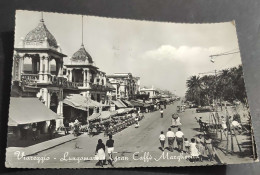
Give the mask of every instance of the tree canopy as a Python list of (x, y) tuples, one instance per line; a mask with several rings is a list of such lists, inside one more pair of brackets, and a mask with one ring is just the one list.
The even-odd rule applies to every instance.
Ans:
[(229, 69), (225, 69), (220, 71), (214, 75), (205, 75), (201, 77), (196, 75), (192, 76), (186, 81), (187, 90), (185, 96), (187, 100), (199, 105), (203, 106), (212, 104), (214, 100), (221, 102), (222, 101), (227, 101), (232, 103), (234, 100), (238, 100), (243, 103), (246, 103), (246, 99), (247, 99), (245, 86), (244, 81), (242, 64), (237, 67), (234, 67)]

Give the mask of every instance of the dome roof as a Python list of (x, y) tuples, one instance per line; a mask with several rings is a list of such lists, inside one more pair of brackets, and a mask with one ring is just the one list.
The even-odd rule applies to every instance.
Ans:
[(45, 21), (41, 20), (37, 27), (31, 31), (27, 34), (24, 40), (26, 45), (26, 43), (37, 43), (42, 44), (46, 39), (49, 45), (49, 46), (57, 49), (58, 47), (57, 41), (56, 40), (52, 34), (49, 31), (44, 23), (44, 22)]
[(71, 59), (71, 61), (76, 62), (80, 62), (93, 63), (92, 57), (90, 55), (86, 50), (83, 44), (82, 44), (79, 50), (73, 54), (73, 55)]

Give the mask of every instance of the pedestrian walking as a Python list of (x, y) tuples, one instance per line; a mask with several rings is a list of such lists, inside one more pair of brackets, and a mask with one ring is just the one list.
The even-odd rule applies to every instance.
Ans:
[(190, 154), (190, 143), (187, 138), (184, 138), (184, 142), (185, 150), (186, 153)]
[(170, 128), (168, 128), (168, 133), (167, 131), (166, 136), (168, 139), (168, 146), (170, 151), (172, 152), (173, 151), (173, 147), (175, 136), (174, 132), (170, 130), (172, 129)]
[(212, 139), (210, 139), (210, 138), (207, 134), (205, 137), (205, 145), (207, 152), (209, 160), (209, 161), (213, 161), (213, 157), (215, 156), (215, 150), (212, 144)]
[(159, 137), (159, 139), (161, 146), (162, 151), (164, 151), (165, 138), (166, 138), (163, 131), (161, 131), (161, 133)]
[(53, 139), (53, 135), (54, 129), (53, 131), (54, 125), (51, 123), (53, 122), (51, 122), (48, 128), (49, 138), (49, 139)]
[(95, 153), (97, 156), (98, 161), (96, 165), (100, 165), (102, 168), (105, 163), (105, 146), (102, 141), (102, 139), (99, 139), (98, 142), (98, 144), (97, 144)]
[(78, 122), (76, 123), (74, 123), (74, 131), (73, 132), (75, 137), (79, 136), (80, 126)]
[(178, 114), (173, 114), (172, 117), (172, 127), (180, 127), (182, 125), (180, 121), (180, 118)]
[(203, 161), (203, 157), (206, 155), (204, 143), (204, 139), (203, 139), (201, 134), (199, 134), (196, 140), (197, 144), (197, 146), (199, 153), (199, 158), (201, 162)]
[(200, 132), (203, 132), (203, 126), (202, 117), (199, 117), (198, 123), (199, 123), (200, 128)]
[(196, 141), (193, 137), (191, 140), (190, 146), (190, 150), (191, 160), (193, 163), (197, 160), (199, 156), (199, 152), (197, 148)]
[(64, 124), (64, 129), (65, 135), (69, 134), (68, 129), (69, 131), (69, 123), (67, 119)]
[(37, 130), (37, 125), (38, 124), (34, 123), (32, 125), (32, 140), (34, 140), (35, 141), (39, 139), (38, 137)]
[(112, 167), (114, 167), (113, 163), (113, 159), (114, 145), (114, 140), (112, 139), (112, 135), (109, 135), (109, 140), (106, 141), (107, 150), (109, 158), (108, 162), (110, 163)]
[(27, 124), (25, 124), (22, 129), (23, 133), (22, 131), (22, 139), (27, 140), (28, 133), (29, 127), (29, 125)]
[(162, 119), (163, 117), (163, 112), (164, 112), (162, 108), (161, 108), (160, 112), (161, 116)]
[(153, 111), (156, 111), (157, 110), (157, 106), (158, 105), (154, 104), (154, 108)]
[(138, 109), (137, 115), (140, 117), (141, 111), (142, 110)]
[(136, 125), (135, 123), (135, 128), (138, 128), (139, 126), (139, 117), (137, 115), (135, 118)]
[(78, 124), (79, 122), (77, 118), (76, 118), (74, 122), (74, 124)]
[(178, 145), (178, 150), (179, 152), (183, 152), (183, 144), (184, 134), (181, 130), (181, 128), (178, 128), (178, 130), (175, 135), (176, 137), (177, 147)]
[(93, 125), (92, 132), (92, 136), (96, 135), (98, 131), (97, 130), (97, 125)]

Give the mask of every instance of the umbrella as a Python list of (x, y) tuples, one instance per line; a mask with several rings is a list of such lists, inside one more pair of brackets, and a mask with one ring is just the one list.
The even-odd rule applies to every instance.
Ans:
[(137, 113), (133, 113), (132, 116), (135, 117), (137, 116)]

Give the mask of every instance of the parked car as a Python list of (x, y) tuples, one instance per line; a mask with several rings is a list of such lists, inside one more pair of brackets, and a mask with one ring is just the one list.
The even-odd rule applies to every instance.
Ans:
[(209, 106), (202, 106), (204, 107), (200, 107), (196, 109), (197, 114), (198, 113), (203, 112), (212, 112), (215, 110), (211, 107)]
[(236, 100), (234, 100), (233, 103), (235, 105), (239, 105), (240, 103), (240, 101)]
[[(227, 102), (222, 102), (222, 106), (233, 106), (231, 103)], [(217, 103), (218, 106), (221, 106), (221, 103)]]
[(198, 108), (198, 105), (197, 105), (193, 103), (192, 103), (188, 106), (191, 108)]

